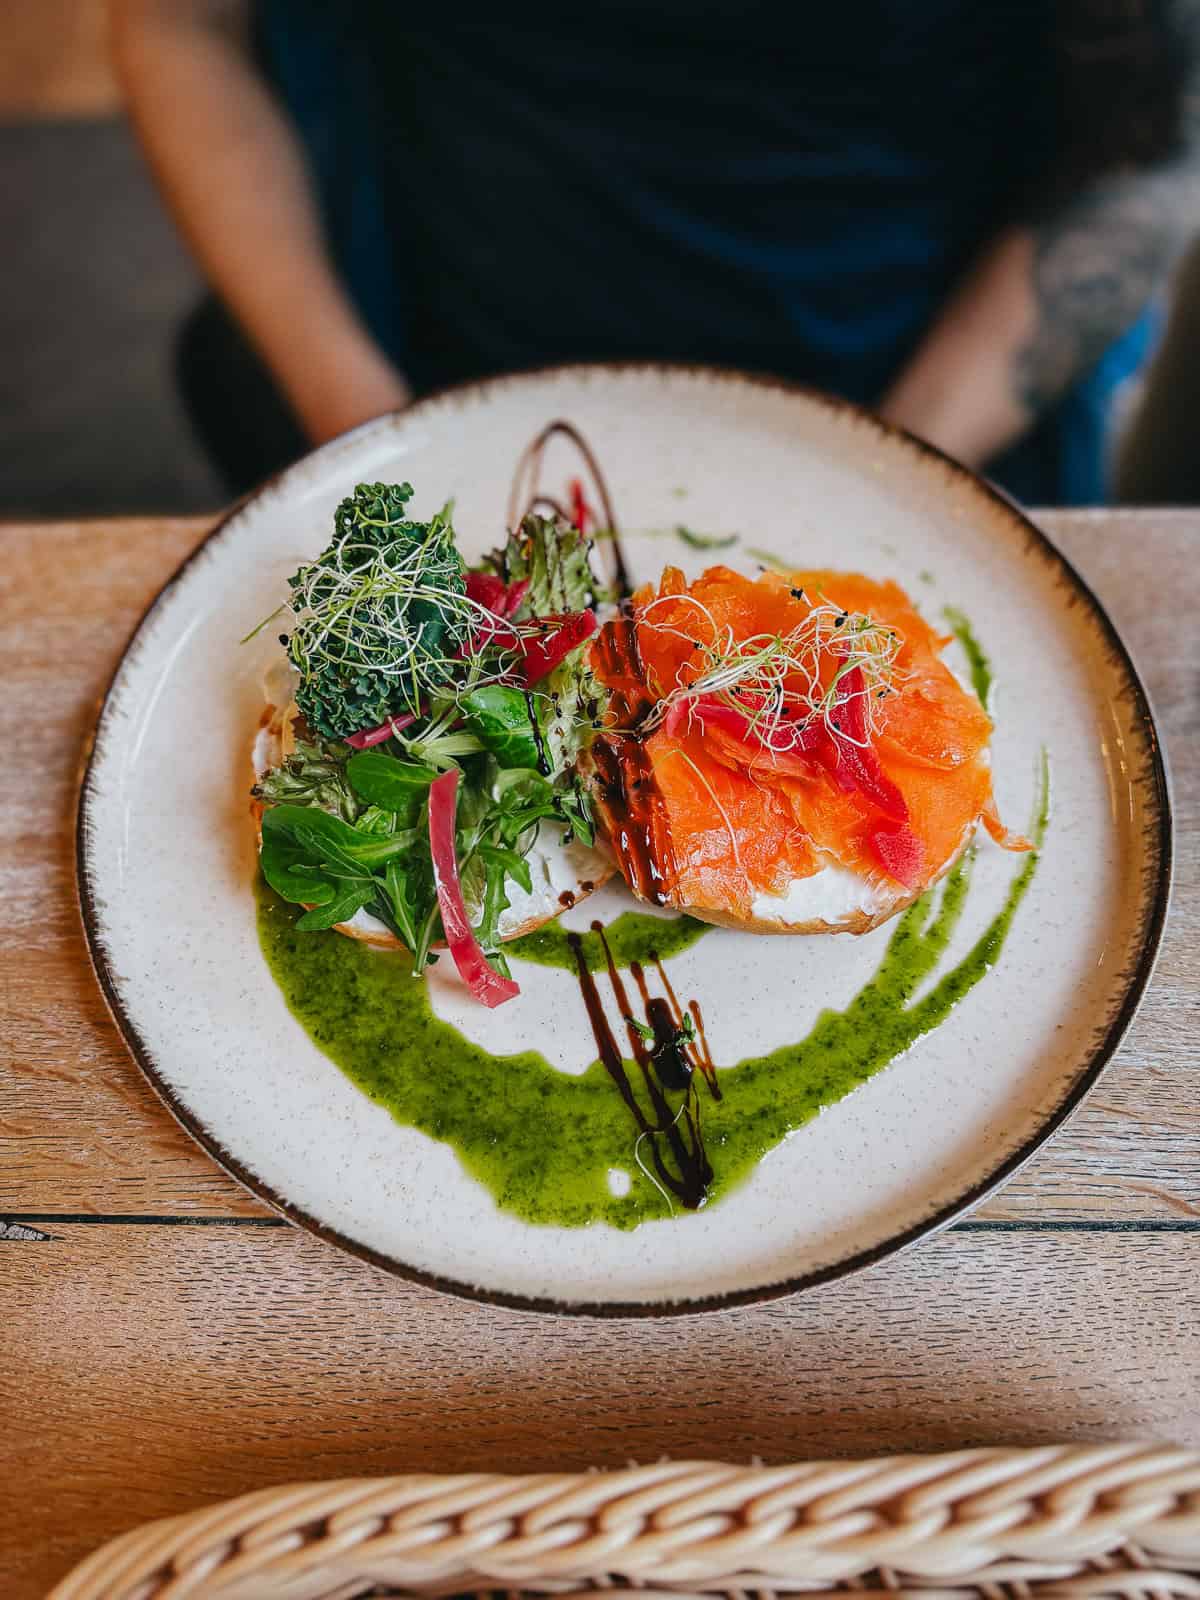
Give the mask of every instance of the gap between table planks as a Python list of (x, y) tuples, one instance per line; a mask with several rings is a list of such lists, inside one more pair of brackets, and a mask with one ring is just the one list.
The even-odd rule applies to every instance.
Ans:
[[(5, 574), (0, 652), (4, 761), (0, 765), (0, 1051), (0, 1220), (18, 1226), (48, 1215), (258, 1218), (268, 1214), (186, 1137), (162, 1108), (124, 1050), (92, 977), (73, 898), (74, 789), (82, 750), (109, 677), (142, 609), (207, 528), (204, 522), (138, 520), (0, 528), (0, 568)], [(1177, 890), (1157, 975), (1129, 1037), (1100, 1085), (1066, 1129), (975, 1216), (1013, 1223), (1200, 1224), (1200, 1047), (1197, 1040), (1197, 997), (1200, 992), (1200, 747), (1196, 675), (1200, 648), (1177, 619), (1200, 618), (1200, 512), (1046, 513), (1041, 519), (1098, 590), (1132, 649), (1153, 698), (1174, 773), (1177, 849)]]

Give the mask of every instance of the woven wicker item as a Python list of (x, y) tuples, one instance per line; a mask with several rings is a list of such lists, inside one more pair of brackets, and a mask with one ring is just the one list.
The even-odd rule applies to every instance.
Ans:
[(765, 1467), (682, 1461), (610, 1472), (509, 1477), (482, 1474), (345, 1480), (266, 1490), (137, 1529), (96, 1552), (55, 1588), (49, 1600), (352, 1600), (361, 1596), (500, 1590), (552, 1594), (604, 1587), (613, 1600), (624, 1590), (722, 1595), (842, 1589), (1001, 1597), (1200, 1597), (1200, 1453), (1127, 1445), (974, 1450), (942, 1455)]

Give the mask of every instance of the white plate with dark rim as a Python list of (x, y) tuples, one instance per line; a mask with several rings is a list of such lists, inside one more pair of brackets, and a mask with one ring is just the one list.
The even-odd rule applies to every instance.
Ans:
[[(700, 368), (617, 366), (555, 369), (448, 391), (333, 442), (283, 473), (229, 515), (156, 598), (123, 656), (102, 711), (81, 794), (78, 859), (82, 910), (98, 977), (134, 1057), (175, 1116), (232, 1175), (295, 1223), (383, 1268), (456, 1293), (525, 1308), (631, 1315), (697, 1311), (793, 1292), (873, 1263), (963, 1213), (1021, 1165), (1080, 1103), (1123, 1036), (1152, 969), (1170, 889), (1170, 812), (1162, 758), (1146, 695), (1111, 623), (1077, 574), (1018, 509), (954, 463), (853, 408), (777, 382)], [(500, 539), (512, 468), (531, 436), (554, 417), (571, 419), (597, 450), (625, 530), (692, 527), (741, 533), (742, 545), (715, 558), (665, 536), (625, 535), (634, 579), (655, 578), (668, 559), (694, 573), (717, 558), (752, 569), (745, 546), (765, 547), (802, 567), (830, 566), (897, 578), (932, 616), (950, 602), (968, 614), (995, 670), (993, 758), (1000, 812), (1017, 827), (1029, 816), (1040, 750), (1050, 751), (1054, 807), (1042, 859), (1000, 961), (935, 1030), (863, 1086), (786, 1139), (741, 1186), (712, 1207), (633, 1228), (533, 1226), (498, 1208), (447, 1147), (400, 1123), (354, 1088), (292, 1018), (264, 963), (255, 934), (254, 845), (247, 812), (248, 747), (262, 707), (261, 674), (278, 651), (272, 630), (241, 648), (237, 639), (278, 603), (288, 573), (327, 543), (334, 506), (359, 480), (411, 480), (423, 515), (453, 495), (460, 546), (470, 560)], [(709, 1044), (719, 1066), (803, 1036), (823, 1007), (844, 1005), (877, 968), (888, 929), (861, 938), (767, 939), (717, 930), (671, 961), (676, 987), (704, 998)], [(524, 965), (521, 998), (493, 1013), (438, 984), (434, 1009), (496, 1054), (535, 1046), (561, 1071), (580, 1071), (595, 1055), (572, 974)], [(966, 949), (1004, 900), (1014, 858), (981, 845), (965, 915), (947, 959)], [(566, 916), (575, 927), (630, 906), (627, 894), (608, 888)]]

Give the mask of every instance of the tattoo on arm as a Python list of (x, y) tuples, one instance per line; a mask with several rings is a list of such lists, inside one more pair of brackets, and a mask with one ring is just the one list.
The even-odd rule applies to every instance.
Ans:
[(1098, 359), (1110, 342), (1128, 329), (1165, 281), (1172, 264), (1200, 224), (1200, 0), (1174, 0), (1168, 8), (1173, 29), (1190, 44), (1196, 58), (1183, 91), (1182, 147), (1178, 155), (1157, 168), (1111, 176), (1100, 180), (1035, 229), (1033, 266), (1036, 324), (1032, 337), (1017, 354), (1013, 366), (1014, 394), (1024, 409), (1035, 417)]

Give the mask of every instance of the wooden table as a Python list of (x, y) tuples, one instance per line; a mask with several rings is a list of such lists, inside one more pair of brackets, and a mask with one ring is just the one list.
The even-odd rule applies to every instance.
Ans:
[(124, 641), (148, 599), (204, 530), (196, 521), (138, 521), (0, 528), (0, 908), (0, 1350), (0, 1595), (33, 1598), (90, 1546), (137, 1522), (272, 1482), (409, 1469), (529, 1469), (697, 1453), (747, 1459), (1139, 1435), (1200, 1444), (1200, 696), (1200, 512), (1048, 514), (1042, 520), (1108, 603), (1147, 679), (1173, 764), (1178, 847), (1175, 903), (1156, 978), (1126, 1045), (1080, 1113), (1026, 1169), (969, 1220), (867, 1273), (789, 1301), (669, 1324), (593, 1323), (484, 1309), (387, 1278), (279, 1222), (223, 1174), (173, 1123), (129, 1060), (92, 978), (74, 904), (73, 792), (81, 748)]

